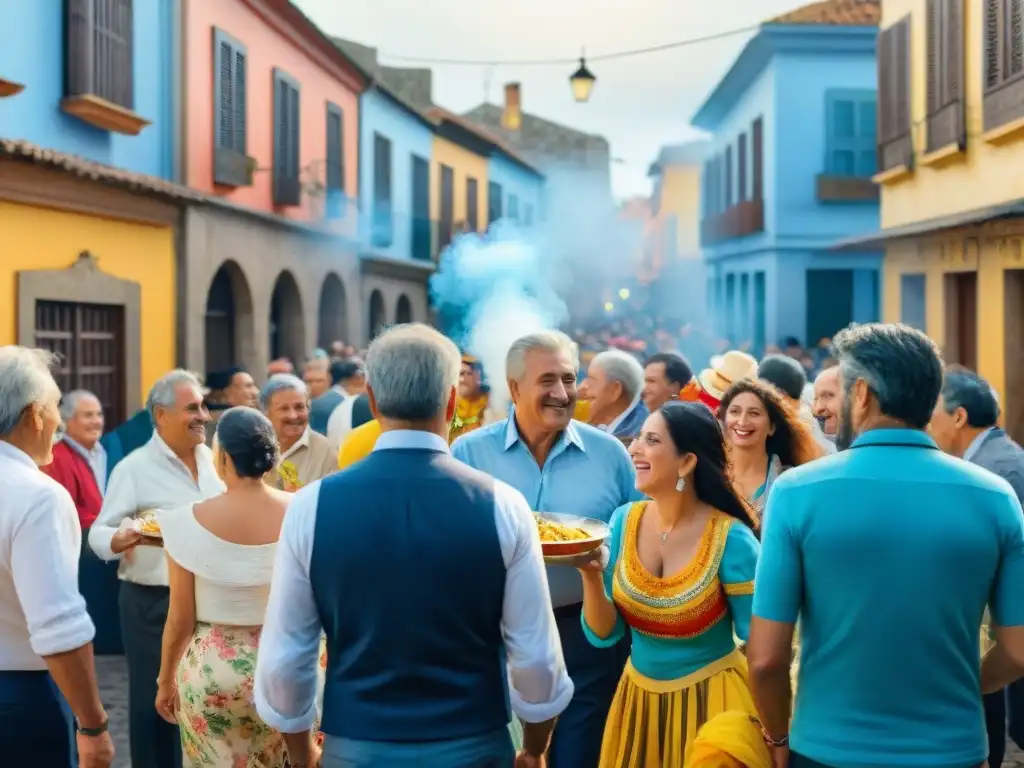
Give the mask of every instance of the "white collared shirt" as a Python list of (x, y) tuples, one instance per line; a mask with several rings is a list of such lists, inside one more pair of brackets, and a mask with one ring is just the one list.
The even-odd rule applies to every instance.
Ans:
[(81, 549), (81, 530), (75, 505), (66, 489), (41, 471), (28, 455), (8, 443), (0, 441), (0, 671), (46, 670), (44, 657), (77, 649), (92, 641), (95, 630), (78, 587), (78, 565)]
[(330, 441), (336, 445), (341, 445), (352, 430), (352, 418), (353, 410), (357, 397), (353, 396), (347, 396), (331, 413), (328, 422), (326, 435)]
[(108, 461), (106, 451), (98, 440), (90, 450), (66, 434), (61, 438), (70, 447), (85, 459), (94, 476), (101, 495), (105, 493), (107, 481), (107, 473)]
[(169, 510), (205, 500), (224, 492), (224, 485), (216, 473), (210, 448), (203, 444), (196, 447), (198, 482), (192, 477), (191, 472), (158, 435), (155, 431), (150, 441), (130, 454), (117, 464), (112, 472), (100, 514), (89, 530), (89, 545), (98, 556), (105, 560), (121, 559), (118, 574), (122, 580), (149, 586), (166, 586), (168, 582), (166, 559), (161, 547), (135, 546), (129, 558), (111, 551), (111, 539), (126, 518), (132, 518), (140, 511), (152, 509)]
[(602, 425), (592, 424), (598, 429), (609, 434), (614, 435), (616, 430), (623, 421), (633, 410), (639, 403), (642, 398), (642, 388), (634, 397), (627, 407), (607, 425)]
[[(254, 696), (257, 711), (268, 725), (284, 733), (296, 733), (312, 727), (316, 714), (317, 670), (322, 628), (310, 581), (310, 565), (313, 549), (319, 493), (318, 481), (298, 491), (289, 507), (281, 532), (257, 665)], [(574, 690), (566, 669), (552, 608), (536, 522), (523, 494), (497, 479), (494, 483), (495, 518), (499, 542), (506, 569), (506, 584), (502, 618), (502, 629), (506, 650), (511, 709), (525, 722), (542, 722), (560, 714), (567, 707)], [(428, 448), (448, 452), (448, 445), (441, 437), (424, 432), (394, 431), (380, 436), (374, 449)]]

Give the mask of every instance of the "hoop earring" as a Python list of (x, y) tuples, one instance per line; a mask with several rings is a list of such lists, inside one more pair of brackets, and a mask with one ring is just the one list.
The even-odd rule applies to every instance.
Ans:
[(680, 476), (677, 481), (675, 487), (678, 492), (682, 492), (686, 486), (686, 481), (684, 477)]

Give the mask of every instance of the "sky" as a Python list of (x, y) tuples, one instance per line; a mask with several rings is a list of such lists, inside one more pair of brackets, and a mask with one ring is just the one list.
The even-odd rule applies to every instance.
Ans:
[(432, 64), (401, 60), (397, 57), (499, 61), (572, 58), (584, 48), (588, 56), (659, 45), (740, 29), (809, 3), (799, 0), (521, 0), (505, 3), (489, 0), (293, 0), (324, 32), (378, 48), (380, 64), (432, 68), (434, 102), (461, 113), (486, 100), (501, 105), (505, 82), (520, 82), (524, 111), (607, 138), (611, 144), (613, 192), (619, 198), (650, 194), (647, 170), (661, 146), (700, 137), (689, 125), (689, 120), (747, 42), (750, 33), (639, 56), (587, 63), (598, 79), (589, 103), (577, 104), (572, 99), (568, 79), (577, 64), (495, 66)]

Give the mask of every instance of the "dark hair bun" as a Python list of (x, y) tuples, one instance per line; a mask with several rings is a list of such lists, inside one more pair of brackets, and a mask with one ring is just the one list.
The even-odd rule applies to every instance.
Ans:
[(235, 407), (227, 410), (219, 420), (216, 433), (219, 447), (231, 458), (239, 477), (256, 478), (261, 477), (275, 467), (279, 455), (277, 439), (270, 421), (258, 410), (248, 407)]

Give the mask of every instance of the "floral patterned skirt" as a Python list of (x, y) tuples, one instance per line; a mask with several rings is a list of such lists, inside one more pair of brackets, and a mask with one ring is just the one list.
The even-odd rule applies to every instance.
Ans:
[(194, 768), (287, 768), (288, 760), (283, 736), (263, 722), (256, 711), (253, 699), (254, 677), (261, 627), (236, 627), (199, 623), (178, 668), (179, 724), (185, 765)]

